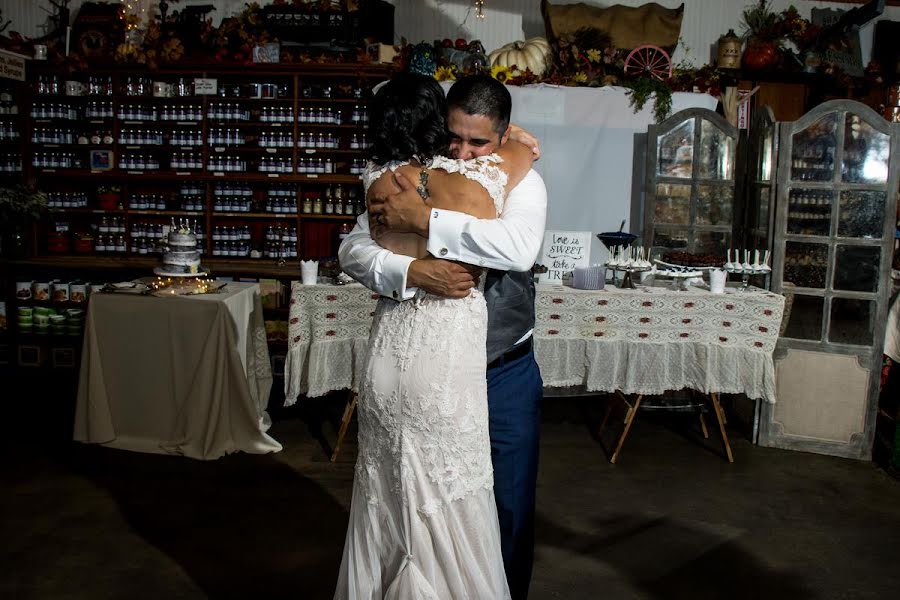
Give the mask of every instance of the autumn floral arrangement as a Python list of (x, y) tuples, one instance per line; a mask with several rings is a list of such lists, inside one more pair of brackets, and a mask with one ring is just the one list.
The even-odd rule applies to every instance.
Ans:
[(518, 64), (509, 65), (496, 63), (491, 67), (478, 58), (484, 51), (479, 41), (437, 39), (432, 43), (404, 44), (396, 60), (398, 70), (409, 70), (433, 76), (440, 81), (452, 81), (462, 76), (477, 72), (489, 72), (495, 79), (510, 85), (522, 85), (541, 82), (565, 86), (597, 87), (612, 85), (626, 87), (633, 107), (639, 111), (649, 102), (653, 103), (654, 116), (659, 122), (671, 113), (673, 91), (705, 92), (715, 96), (721, 95), (720, 72), (710, 65), (698, 69), (685, 63), (674, 66), (671, 78), (663, 80), (641, 75), (637, 76), (625, 74), (625, 63), (628, 51), (614, 46), (608, 34), (594, 28), (585, 27), (573, 33), (567, 33), (550, 42), (549, 66), (540, 74)]
[(819, 66), (818, 53), (825, 48), (846, 49), (849, 42), (845, 36), (829, 36), (826, 40), (823, 35), (823, 29), (801, 16), (796, 8), (792, 5), (780, 12), (773, 11), (769, 0), (759, 0), (754, 4), (747, 6), (742, 13), (742, 21), (743, 33), (747, 43), (742, 62), (746, 69), (766, 69), (783, 68), (797, 70), (804, 68), (811, 71)]

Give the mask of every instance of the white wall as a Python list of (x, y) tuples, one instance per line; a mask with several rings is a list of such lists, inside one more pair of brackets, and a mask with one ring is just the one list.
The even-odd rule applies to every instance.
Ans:
[[(398, 42), (401, 36), (412, 42), (425, 41), (448, 37), (453, 38), (480, 39), (489, 51), (510, 41), (543, 34), (544, 27), (539, 8), (541, 0), (485, 0), (485, 20), (476, 20), (471, 0), (387, 0), (396, 6), (395, 30)], [(739, 32), (741, 11), (754, 0), (684, 0), (685, 10), (682, 26), (682, 43), (673, 57), (676, 63), (685, 59), (699, 66), (710, 62), (711, 49), (720, 35), (732, 28)], [(0, 0), (4, 17), (14, 19), (12, 28), (30, 36), (42, 35), (39, 25), (45, 21), (46, 13), (41, 9), (50, 7), (47, 0)], [(172, 9), (194, 4), (212, 4), (217, 8), (213, 13), (215, 21), (240, 11), (247, 0), (185, 0), (171, 5)], [(800, 0), (772, 0), (773, 9), (781, 11), (793, 3), (804, 17), (810, 17), (812, 7), (849, 9), (854, 6), (849, 4)], [(861, 30), (861, 45), (864, 65), (869, 60), (874, 27), (873, 23)], [(643, 5), (646, 0), (585, 0), (589, 5), (608, 6), (616, 3), (631, 6)], [(881, 18), (900, 20), (900, 7), (887, 7)], [(655, 0), (665, 7), (678, 7), (682, 0)], [(141, 0), (150, 11), (157, 5), (156, 0)], [(72, 0), (71, 13), (76, 14), (81, 0)], [(565, 0), (556, 0), (558, 4), (572, 3)]]

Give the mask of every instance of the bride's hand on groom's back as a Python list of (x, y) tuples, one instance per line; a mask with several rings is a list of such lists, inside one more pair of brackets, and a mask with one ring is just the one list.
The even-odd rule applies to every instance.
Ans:
[(539, 159), (541, 155), (540, 145), (538, 139), (528, 131), (515, 124), (510, 123), (509, 128), (509, 141), (515, 141), (520, 143), (531, 149), (534, 156), (535, 161)]
[(415, 260), (411, 263), (407, 272), (407, 286), (420, 288), (431, 294), (449, 298), (463, 298), (468, 296), (472, 288), (477, 285), (481, 272), (481, 268), (471, 265), (430, 257)]

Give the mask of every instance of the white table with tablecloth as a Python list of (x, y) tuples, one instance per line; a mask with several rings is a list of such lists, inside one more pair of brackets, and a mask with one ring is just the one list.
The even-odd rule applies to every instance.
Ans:
[(177, 454), (199, 459), (214, 459), (231, 452), (267, 453), (281, 450), (281, 445), (266, 433), (271, 423), (266, 410), (272, 379), (258, 284), (231, 282), (220, 293), (190, 296), (159, 297), (126, 293), (99, 293), (92, 296), (88, 307), (73, 438), (78, 441), (143, 452)]
[[(724, 295), (696, 287), (682, 292), (668, 287), (641, 287), (634, 289), (579, 290), (562, 286), (538, 285), (536, 297), (535, 354), (546, 387), (583, 386), (587, 392), (622, 392), (628, 394), (654, 394), (686, 388), (706, 393), (740, 393), (769, 402), (776, 402), (773, 354), (784, 308), (783, 296), (753, 288), (745, 293), (729, 287)], [(318, 396), (340, 389), (358, 390), (364, 367), (368, 335), (378, 296), (359, 284), (305, 286), (296, 281), (291, 289), (288, 354), (285, 369), (286, 404), (294, 403), (299, 395)]]

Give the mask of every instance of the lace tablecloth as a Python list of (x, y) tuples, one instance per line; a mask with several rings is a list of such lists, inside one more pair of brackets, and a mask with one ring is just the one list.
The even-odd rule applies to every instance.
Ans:
[[(730, 288), (718, 296), (700, 288), (682, 292), (660, 287), (645, 287), (635, 290), (580, 290), (559, 286), (538, 286), (536, 301), (535, 352), (546, 388), (582, 385), (589, 391), (655, 394), (688, 387), (705, 393), (744, 393), (750, 398), (775, 402), (774, 351), (784, 308), (784, 297), (760, 289), (742, 293)], [(368, 334), (378, 295), (357, 284), (342, 286), (307, 286), (294, 282), (291, 294), (288, 355), (285, 376), (286, 404), (293, 404), (299, 395), (318, 396), (339, 388), (357, 391), (364, 364)]]

